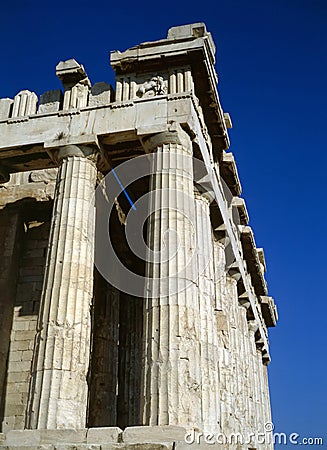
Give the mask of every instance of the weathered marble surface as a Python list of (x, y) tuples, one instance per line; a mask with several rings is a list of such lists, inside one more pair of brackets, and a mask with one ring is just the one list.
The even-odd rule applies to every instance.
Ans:
[[(229, 151), (228, 129), (232, 126), (230, 116), (222, 110), (216, 86), (215, 46), (203, 23), (170, 28), (166, 39), (145, 43), (122, 52), (111, 52), (111, 62), (116, 74), (115, 90), (105, 82), (91, 84), (83, 66), (73, 59), (60, 62), (55, 69), (64, 90), (48, 91), (38, 99), (35, 93), (24, 89), (12, 99), (0, 99), (0, 246), (1, 258), (0, 334), (0, 380), (3, 385), (0, 412), (4, 435), (0, 436), (0, 449), (74, 449), (183, 450), (190, 447), (183, 439), (184, 427), (192, 427), (200, 431), (224, 434), (262, 432), (266, 423), (271, 421), (267, 367), (269, 356), (268, 328), (277, 324), (277, 311), (265, 280), (266, 263), (263, 250), (257, 247), (244, 200), (240, 198), (241, 186), (234, 156)], [(94, 240), (94, 223), (89, 214), (96, 183), (111, 166), (143, 152), (156, 156), (148, 190), (154, 210), (146, 230), (148, 246), (159, 254), (155, 261), (144, 263), (148, 280), (142, 304), (116, 291), (104, 280), (100, 280), (101, 289), (93, 289), (94, 271), (92, 255)], [(192, 156), (202, 159), (206, 172), (207, 193), (196, 184)], [(257, 444), (257, 450), (271, 450), (272, 444)], [(217, 445), (209, 447), (239, 450), (236, 446)], [(114, 226), (125, 227), (127, 215)], [(85, 428), (91, 424), (108, 428)], [(196, 448), (208, 448), (204, 443)]]

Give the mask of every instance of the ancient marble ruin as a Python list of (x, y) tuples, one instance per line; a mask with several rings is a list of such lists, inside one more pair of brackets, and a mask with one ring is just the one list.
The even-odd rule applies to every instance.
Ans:
[[(166, 39), (143, 43), (123, 52), (111, 51), (111, 65), (115, 72), (115, 87), (103, 82), (92, 84), (83, 66), (73, 59), (60, 62), (55, 69), (64, 89), (47, 92), (39, 97), (33, 92), (22, 90), (13, 98), (0, 99), (0, 376), (1, 400), (0, 407), (0, 449), (152, 449), (156, 450), (198, 448), (237, 449), (273, 449), (273, 443), (242, 443), (222, 441), (216, 438), (237, 433), (246, 436), (270, 430), (264, 428), (271, 421), (267, 366), (270, 362), (268, 328), (276, 326), (277, 312), (273, 298), (269, 296), (265, 279), (266, 263), (263, 249), (256, 246), (241, 188), (235, 160), (229, 149), (228, 128), (232, 127), (230, 115), (223, 111), (218, 97), (214, 42), (203, 22), (170, 28)], [(146, 242), (146, 253), (136, 255), (125, 234), (128, 230), (136, 242)], [(101, 204), (112, 204), (110, 216), (101, 232), (104, 214)], [(139, 171), (137, 161), (148, 161), (146, 172)], [(114, 253), (105, 250), (108, 238), (113, 243)], [(192, 433), (203, 440), (199, 444), (190, 442)], [(122, 164), (129, 164), (125, 174), (119, 171)], [(151, 211), (143, 221), (138, 214)], [(129, 270), (119, 269), (118, 259)], [(135, 273), (135, 283), (127, 277)]]

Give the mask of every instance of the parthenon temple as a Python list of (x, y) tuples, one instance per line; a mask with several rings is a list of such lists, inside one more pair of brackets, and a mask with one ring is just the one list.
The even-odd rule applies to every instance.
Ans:
[[(215, 43), (203, 22), (170, 28), (165, 39), (142, 43), (125, 51), (111, 51), (110, 61), (115, 74), (115, 87), (103, 81), (92, 84), (82, 64), (73, 59), (57, 63), (56, 72), (63, 89), (49, 91), (39, 96), (28, 90), (22, 90), (13, 98), (0, 98), (0, 449), (182, 450), (196, 448), (271, 450), (273, 443), (240, 444), (228, 441), (227, 437), (236, 433), (246, 436), (264, 432), (271, 419), (267, 366), (270, 362), (268, 328), (276, 326), (277, 310), (265, 280), (266, 263), (263, 249), (257, 247), (251, 227), (234, 157), (230, 150), (228, 129), (232, 127), (230, 115), (222, 110), (217, 89), (218, 78), (215, 68)], [(189, 442), (196, 435), (200, 442)]]

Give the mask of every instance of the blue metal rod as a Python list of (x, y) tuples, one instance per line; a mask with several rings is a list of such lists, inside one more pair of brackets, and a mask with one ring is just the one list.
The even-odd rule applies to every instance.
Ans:
[(136, 208), (131, 198), (121, 182), (117, 174), (116, 173), (114, 168), (112, 168), (112, 171), (119, 185), (123, 191), (132, 208), (132, 209), (136, 211)]

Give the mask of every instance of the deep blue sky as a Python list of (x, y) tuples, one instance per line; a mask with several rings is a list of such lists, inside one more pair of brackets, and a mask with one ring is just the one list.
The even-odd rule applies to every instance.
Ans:
[(20, 89), (30, 89), (40, 94), (46, 90), (59, 88), (60, 84), (55, 75), (55, 65), (59, 60), (73, 57), (83, 64), (92, 82), (103, 81), (113, 82), (113, 74), (108, 62), (110, 49), (123, 50), (141, 42), (165, 38), (168, 27), (203, 20), (212, 33), (217, 46), (217, 69), (219, 76), (219, 91), (224, 110), (230, 112), (234, 127), (230, 132), (231, 148), (235, 155), (257, 245), (265, 248), (268, 269), (267, 278), (271, 293), (279, 307), (280, 320), (277, 328), (270, 332), (272, 363), (269, 369), (274, 422), (278, 431), (297, 432), (303, 436), (326, 435), (326, 327), (327, 307), (325, 282), (327, 277), (325, 260), (326, 246), (326, 158), (327, 4), (326, 0), (210, 0), (169, 2), (131, 1), (50, 2), (36, 0), (32, 2), (13, 0), (1, 5), (0, 47), (1, 51), (0, 97), (13, 97)]

